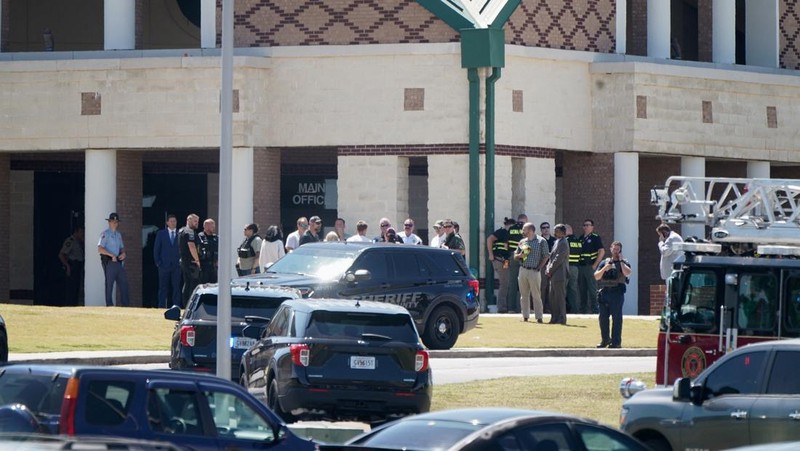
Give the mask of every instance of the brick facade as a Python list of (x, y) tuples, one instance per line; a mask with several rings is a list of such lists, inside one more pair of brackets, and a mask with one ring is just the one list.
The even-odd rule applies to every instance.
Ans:
[(265, 148), (255, 148), (253, 157), (254, 183), (253, 214), (254, 222), (260, 225), (261, 229), (265, 231), (269, 225), (276, 225), (281, 226), (280, 204), (281, 198), (281, 180), (280, 176), (281, 170), (281, 149)]
[(119, 227), (124, 239), (127, 258), (132, 264), (125, 265), (128, 279), (131, 306), (142, 307), (142, 261), (143, 255), (141, 237), (141, 226), (143, 221), (142, 200), (143, 187), (142, 168), (142, 153), (133, 151), (117, 151), (117, 210), (121, 219)]
[[(0, 184), (0, 226), (5, 230), (10, 230), (10, 213), (11, 209), (10, 200), (10, 154), (0, 154), (0, 180), (5, 182)], [(0, 260), (0, 301), (5, 302), (10, 298), (10, 269), (11, 261), (10, 242), (8, 238), (8, 234), (4, 234), (4, 238), (0, 238), (0, 254), (7, 257)], [(5, 1), (3, 6), (6, 6)]]
[(614, 196), (614, 182), (613, 153), (564, 152), (563, 175), (564, 185), (562, 191), (563, 213), (562, 221), (573, 226), (573, 230), (576, 235), (581, 235), (581, 226), (583, 219), (592, 219), (595, 223), (595, 230), (601, 237), (605, 246), (610, 244), (614, 228), (613, 218)]
[(796, 0), (781, 0), (779, 6), (779, 67), (796, 70), (800, 69), (800, 42), (798, 42), (798, 36), (800, 36), (800, 5), (798, 5)]
[(626, 54), (645, 56), (647, 55), (647, 0), (628, 0), (627, 5)]
[[(309, 45), (343, 45), (401, 43), (457, 42), (461, 39), (458, 33), (413, 0), (364, 0), (357, 2), (328, 2), (321, 0), (247, 0), (237, 2), (235, 46), (246, 47)], [(616, 15), (614, 0), (591, 0), (584, 2), (564, 2), (557, 4), (543, 0), (522, 3), (506, 24), (506, 41), (511, 44), (609, 53), (614, 51), (615, 43), (614, 35)]]
[[(383, 155), (406, 156), (418, 156), (452, 154), (465, 154), (470, 152), (468, 144), (453, 143), (451, 144), (416, 145), (373, 145), (343, 146), (337, 147), (337, 156), (376, 156)], [(509, 156), (523, 158), (547, 158), (554, 159), (558, 150), (538, 147), (503, 145), (495, 145), (495, 152), (496, 156)], [(480, 153), (485, 155), (485, 147), (481, 144)]]
[(8, 41), (11, 29), (10, 22), (11, 17), (10, 10), (11, 0), (0, 0), (0, 52), (4, 52), (8, 51)]
[(702, 62), (711, 62), (713, 55), (713, 42), (712, 38), (713, 28), (713, 19), (712, 0), (698, 0), (698, 60)]

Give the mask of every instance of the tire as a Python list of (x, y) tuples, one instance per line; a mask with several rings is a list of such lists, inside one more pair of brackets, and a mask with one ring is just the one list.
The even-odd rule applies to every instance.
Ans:
[(424, 327), (424, 332), (422, 338), (423, 343), (430, 349), (435, 350), (446, 350), (452, 348), (456, 343), (460, 330), (460, 323), (456, 314), (451, 308), (445, 307), (437, 307), (429, 317)]
[(8, 362), (8, 354), (9, 354), (7, 333), (5, 329), (0, 329), (0, 363)]
[(662, 437), (651, 437), (642, 441), (647, 447), (654, 451), (672, 451), (672, 449), (668, 442)]
[(282, 410), (278, 398), (278, 388), (277, 381), (273, 379), (269, 385), (267, 399), (267, 405), (274, 413), (280, 417), (287, 423), (291, 423), (295, 421), (295, 418), (290, 414)]

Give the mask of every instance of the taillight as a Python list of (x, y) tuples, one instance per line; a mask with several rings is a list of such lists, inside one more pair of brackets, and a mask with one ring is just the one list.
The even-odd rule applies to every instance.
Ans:
[(79, 381), (77, 378), (70, 378), (67, 383), (61, 407), (59, 422), (59, 433), (64, 435), (75, 436), (75, 413), (77, 404)]
[(479, 281), (475, 279), (469, 280), (469, 282), (470, 287), (474, 290), (473, 291), (474, 295), (477, 297), (479, 293), (480, 290)]
[(296, 365), (306, 367), (309, 363), (310, 352), (309, 348), (307, 344), (293, 344), (290, 346), (290, 350), (292, 358), (292, 362)]
[(194, 326), (182, 326), (180, 330), (180, 341), (183, 346), (193, 347), (195, 343), (195, 330)]
[(421, 350), (417, 352), (415, 358), (415, 371), (419, 372), (426, 371), (429, 366), (429, 355), (427, 351)]

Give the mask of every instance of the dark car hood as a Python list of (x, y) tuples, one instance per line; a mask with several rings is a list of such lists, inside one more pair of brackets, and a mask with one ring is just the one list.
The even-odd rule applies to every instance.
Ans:
[[(293, 287), (297, 288), (306, 286), (313, 287), (324, 285), (333, 285), (339, 283), (335, 280), (327, 280), (313, 275), (286, 273), (267, 272), (260, 274), (234, 279), (233, 283), (244, 284), (250, 283), (252, 285), (275, 285)], [(303, 293), (304, 297), (307, 295)]]

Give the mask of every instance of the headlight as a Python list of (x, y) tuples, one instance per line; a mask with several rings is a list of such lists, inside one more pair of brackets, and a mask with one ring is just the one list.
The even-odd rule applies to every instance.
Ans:
[(623, 378), (620, 383), (619, 388), (620, 393), (622, 397), (627, 399), (631, 397), (635, 394), (646, 389), (646, 385), (642, 382), (636, 379), (632, 378)]
[(626, 421), (629, 410), (630, 409), (626, 407), (622, 407), (620, 413), (619, 424), (621, 429), (624, 425)]

